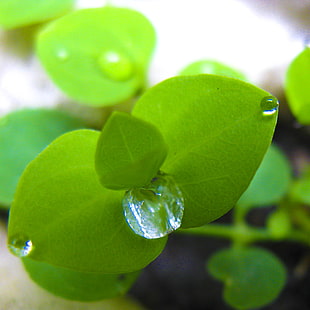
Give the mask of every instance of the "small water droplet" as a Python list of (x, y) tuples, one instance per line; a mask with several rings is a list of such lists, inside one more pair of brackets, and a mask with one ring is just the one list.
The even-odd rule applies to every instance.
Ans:
[(67, 49), (62, 48), (60, 49), (56, 52), (56, 54), (57, 58), (61, 61), (66, 61), (69, 57), (69, 53)]
[(171, 176), (165, 174), (159, 173), (151, 182), (149, 185), (139, 189), (132, 189), (126, 192), (123, 199), (123, 207), (126, 220), (131, 229), (137, 234), (148, 239), (153, 239), (165, 236), (180, 227), (183, 215), (184, 207), (184, 202), (183, 195)]
[(104, 52), (99, 58), (98, 61), (101, 69), (104, 74), (109, 78), (116, 81), (124, 81), (129, 79), (132, 77), (134, 68), (132, 63), (128, 57), (117, 52), (111, 51), (106, 51), (108, 52)]
[(18, 238), (13, 238), (11, 242), (9, 242), (8, 246), (10, 250), (12, 253), (13, 254), (19, 257), (24, 257), (28, 256), (33, 249), (33, 244), (31, 240), (27, 238), (23, 237), (16, 237)]
[(278, 99), (273, 96), (265, 96), (261, 101), (261, 108), (263, 112), (263, 115), (267, 116), (275, 114), (277, 112), (279, 104)]

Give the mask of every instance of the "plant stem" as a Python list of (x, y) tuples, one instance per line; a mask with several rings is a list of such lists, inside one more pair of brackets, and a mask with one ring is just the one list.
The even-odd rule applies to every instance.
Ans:
[(282, 241), (286, 240), (288, 241), (297, 242), (305, 244), (309, 246), (310, 244), (310, 238), (305, 234), (297, 230), (292, 230), (289, 235), (282, 239), (277, 238), (270, 234), (267, 229), (263, 228), (256, 228), (245, 225), (241, 228), (230, 225), (220, 224), (209, 224), (207, 225), (195, 228), (183, 229), (178, 230), (177, 232), (185, 234), (197, 235), (210, 236), (229, 239), (232, 241), (240, 240), (241, 239), (246, 240), (246, 243), (252, 243), (260, 241)]

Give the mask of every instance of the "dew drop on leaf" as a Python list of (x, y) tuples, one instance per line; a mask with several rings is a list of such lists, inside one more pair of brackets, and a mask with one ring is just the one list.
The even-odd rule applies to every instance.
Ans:
[(64, 61), (68, 60), (69, 56), (69, 52), (66, 49), (63, 48), (59, 49), (56, 53), (56, 55), (59, 60), (64, 62)]
[(123, 207), (126, 220), (131, 229), (137, 234), (148, 239), (155, 239), (165, 236), (180, 227), (182, 220), (184, 208), (184, 201), (182, 193), (171, 176), (165, 174), (159, 173), (151, 182), (150, 184), (142, 188), (137, 188), (129, 190), (125, 193), (123, 200)]
[(10, 249), (11, 253), (18, 257), (25, 257), (29, 255), (33, 249), (33, 244), (31, 240), (24, 236), (19, 236), (15, 238), (14, 238), (9, 242), (8, 247)]
[(117, 52), (112, 51), (108, 51), (106, 52), (105, 52), (100, 56), (98, 61), (101, 69), (104, 74), (109, 78), (115, 81), (123, 81), (127, 80), (131, 78), (133, 74), (133, 65), (129, 58), (122, 54)]
[(261, 108), (263, 112), (263, 115), (267, 116), (275, 114), (277, 112), (279, 104), (278, 99), (273, 96), (265, 96), (261, 101)]

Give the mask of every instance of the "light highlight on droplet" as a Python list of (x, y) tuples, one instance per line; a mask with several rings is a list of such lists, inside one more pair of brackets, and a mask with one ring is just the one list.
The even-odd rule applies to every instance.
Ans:
[(163, 174), (158, 174), (151, 182), (149, 185), (139, 189), (132, 189), (126, 192), (123, 199), (123, 209), (126, 220), (131, 229), (137, 234), (148, 239), (153, 239), (165, 236), (180, 227), (182, 220), (184, 208), (184, 202), (183, 195), (171, 176)]
[(108, 51), (106, 52), (105, 52), (99, 57), (98, 62), (101, 69), (104, 75), (105, 75), (110, 79), (117, 81), (125, 81), (131, 78), (133, 74), (134, 69), (132, 63), (128, 57), (117, 52), (112, 51)]
[(65, 61), (69, 58), (69, 54), (67, 50), (63, 48), (59, 49), (56, 53), (57, 58), (61, 61)]
[(267, 116), (275, 114), (277, 112), (279, 104), (278, 99), (273, 96), (265, 96), (261, 101), (261, 108), (263, 112), (263, 115)]
[(19, 237), (20, 238), (14, 238), (8, 245), (8, 247), (13, 255), (20, 257), (25, 257), (29, 255), (33, 249), (33, 244), (31, 240), (27, 238)]

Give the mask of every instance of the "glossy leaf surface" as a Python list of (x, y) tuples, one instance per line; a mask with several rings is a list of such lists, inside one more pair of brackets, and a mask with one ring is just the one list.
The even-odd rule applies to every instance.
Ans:
[(238, 201), (237, 205), (243, 207), (250, 207), (269, 206), (280, 201), (288, 191), (292, 178), (292, 173), (290, 165), (287, 159), (280, 149), (275, 145), (271, 145), (266, 153), (264, 158), (254, 177), (249, 186)]
[(18, 0), (0, 0), (0, 26), (4, 28), (9, 29), (16, 28), (33, 24), (51, 19), (62, 15), (68, 12), (72, 7), (75, 1), (76, 0), (28, 0), (24, 1)]
[(134, 282), (139, 274), (139, 272), (135, 272), (126, 274), (109, 274), (87, 273), (79, 272), (53, 266), (49, 264), (32, 260), (24, 257), (23, 262), (25, 268), (32, 280), (45, 289), (58, 296), (68, 299), (82, 301), (92, 301), (113, 298), (119, 296), (124, 295)]
[(201, 75), (197, 76), (176, 77), (165, 81), (148, 90), (138, 101), (133, 110), (133, 115), (152, 123), (157, 126), (169, 147), (168, 155), (161, 169), (165, 173), (171, 174), (184, 195), (185, 207), (182, 227), (185, 228), (203, 225), (221, 216), (234, 206), (242, 193), (247, 187), (262, 159), (271, 141), (277, 117), (276, 109), (271, 115), (264, 114), (264, 102), (270, 95), (264, 91), (240, 80), (211, 75)]
[(167, 147), (160, 133), (155, 126), (125, 113), (119, 112), (114, 112), (106, 123), (99, 138), (96, 154), (96, 170), (103, 186), (112, 189), (127, 189), (141, 187), (149, 183), (157, 173), (167, 154)]
[(301, 124), (308, 125), (310, 124), (310, 90), (309, 86), (310, 80), (310, 48), (307, 47), (294, 59), (288, 68), (286, 75), (286, 79), (285, 88), (288, 99), (288, 103), (291, 110), (294, 115)]
[(108, 190), (101, 186), (94, 167), (94, 158), (99, 132), (90, 130), (79, 130), (61, 136), (51, 144), (33, 161), (29, 165), (21, 177), (10, 213), (8, 244), (17, 247), (31, 242), (31, 246), (26, 256), (33, 259), (57, 266), (83, 272), (112, 273), (126, 273), (142, 269), (160, 254), (166, 242), (166, 238), (151, 240), (147, 240), (133, 233), (126, 223), (122, 210), (122, 199), (125, 192)]
[(57, 86), (70, 97), (84, 104), (97, 106), (114, 104), (127, 99), (134, 95), (144, 83), (147, 66), (155, 44), (155, 32), (149, 21), (141, 14), (133, 10), (108, 6), (101, 8), (78, 10), (52, 23), (42, 31), (38, 37), (37, 48), (38, 55), (44, 67)]
[(208, 263), (208, 270), (215, 278), (224, 282), (224, 289), (223, 296), (227, 303), (238, 309), (254, 309), (266, 305), (275, 299), (281, 291), (285, 283), (286, 277), (286, 273), (281, 261), (270, 252), (264, 249), (251, 247), (253, 248), (232, 249), (234, 248), (219, 251), (211, 257)]
[(180, 72), (180, 75), (187, 75), (208, 74), (212, 74), (230, 77), (233, 78), (237, 78), (245, 81), (247, 80), (244, 74), (227, 65), (214, 60), (199, 60), (201, 61), (197, 61), (190, 64), (186, 67)]
[(12, 202), (19, 178), (28, 163), (38, 155), (46, 146), (63, 133), (73, 130), (85, 127), (85, 125), (82, 121), (64, 113), (56, 110), (33, 109), (24, 109), (9, 114), (0, 119), (0, 202), (7, 206)]

